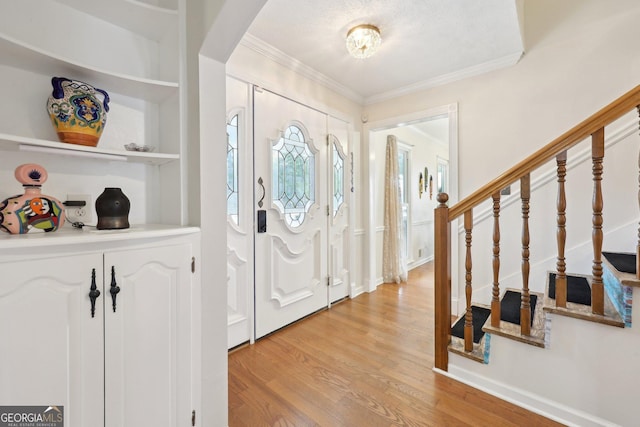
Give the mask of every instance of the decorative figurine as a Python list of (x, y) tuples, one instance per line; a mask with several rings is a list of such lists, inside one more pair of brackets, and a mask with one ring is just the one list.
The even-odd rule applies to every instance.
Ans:
[(56, 230), (64, 225), (65, 215), (64, 208), (60, 201), (53, 197), (41, 194), (41, 185), (47, 180), (48, 175), (44, 167), (36, 164), (24, 164), (15, 168), (15, 177), (25, 188), (24, 194), (10, 197), (0, 203), (0, 229), (11, 234), (25, 234), (32, 228), (40, 229), (49, 232)]
[[(53, 125), (61, 142), (96, 147), (106, 124), (106, 114), (109, 110), (109, 97), (106, 91), (94, 87), (86, 83), (61, 77), (52, 77), (53, 92), (48, 99), (47, 108)], [(99, 101), (96, 97), (98, 93), (102, 94), (103, 102)]]

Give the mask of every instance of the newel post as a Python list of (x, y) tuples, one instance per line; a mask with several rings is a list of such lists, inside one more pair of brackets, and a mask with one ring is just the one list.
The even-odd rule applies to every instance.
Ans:
[[(638, 235), (638, 241), (636, 249), (636, 278), (640, 280), (640, 224), (639, 222)], [(638, 178), (639, 186), (639, 191), (637, 196), (639, 205), (640, 207), (640, 173)], [(638, 163), (638, 167), (640, 172), (640, 153), (639, 151)], [(640, 105), (638, 105), (637, 108), (639, 119), (640, 117)], [(639, 121), (639, 129), (640, 127), (640, 119)]]
[(437, 197), (439, 204), (434, 211), (434, 254), (435, 314), (435, 367), (444, 371), (448, 371), (448, 347), (450, 342), (451, 322), (451, 227), (449, 219), (449, 209), (447, 205), (448, 197), (447, 193), (439, 193)]

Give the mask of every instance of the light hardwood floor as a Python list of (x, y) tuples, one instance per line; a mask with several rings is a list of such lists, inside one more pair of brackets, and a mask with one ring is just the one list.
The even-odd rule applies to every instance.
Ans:
[(232, 351), (229, 355), (229, 423), (230, 427), (287, 426), (369, 427), (386, 426), (552, 426), (559, 424), (433, 372), (433, 269), (431, 263), (410, 271), (408, 284), (382, 284), (375, 292), (347, 300), (262, 339), (255, 344)]

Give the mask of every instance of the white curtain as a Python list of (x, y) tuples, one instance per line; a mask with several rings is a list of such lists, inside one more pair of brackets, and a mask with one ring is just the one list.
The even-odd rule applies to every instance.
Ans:
[(397, 143), (397, 138), (393, 135), (387, 135), (385, 170), (384, 227), (383, 246), (383, 279), (385, 283), (399, 283), (407, 280), (407, 271), (406, 260), (403, 248), (405, 239), (402, 230), (401, 195), (400, 191), (399, 166)]

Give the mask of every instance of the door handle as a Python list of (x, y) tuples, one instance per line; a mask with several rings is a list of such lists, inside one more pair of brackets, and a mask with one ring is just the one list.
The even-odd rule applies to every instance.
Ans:
[[(267, 230), (267, 224), (266, 211), (261, 209), (257, 211), (257, 233), (265, 233)], [(259, 177), (258, 182), (262, 189), (262, 195), (258, 202), (258, 207), (262, 208), (264, 204), (263, 201), (266, 195), (266, 191), (262, 177)]]
[(96, 277), (96, 273), (95, 269), (96, 268), (92, 269), (92, 278), (90, 288), (89, 296), (91, 303), (91, 317), (94, 318), (95, 316), (95, 310), (96, 300), (100, 295), (100, 291), (97, 289), (95, 277)]
[(115, 314), (116, 310), (116, 300), (117, 294), (120, 292), (120, 288), (117, 284), (115, 277), (115, 270), (114, 266), (112, 266), (111, 273), (111, 277), (110, 292), (112, 299), (112, 305), (113, 311)]
[(258, 202), (258, 205), (261, 209), (263, 206), (263, 201), (265, 197), (266, 193), (266, 191), (262, 177), (259, 177), (258, 182), (262, 189), (262, 195)]

